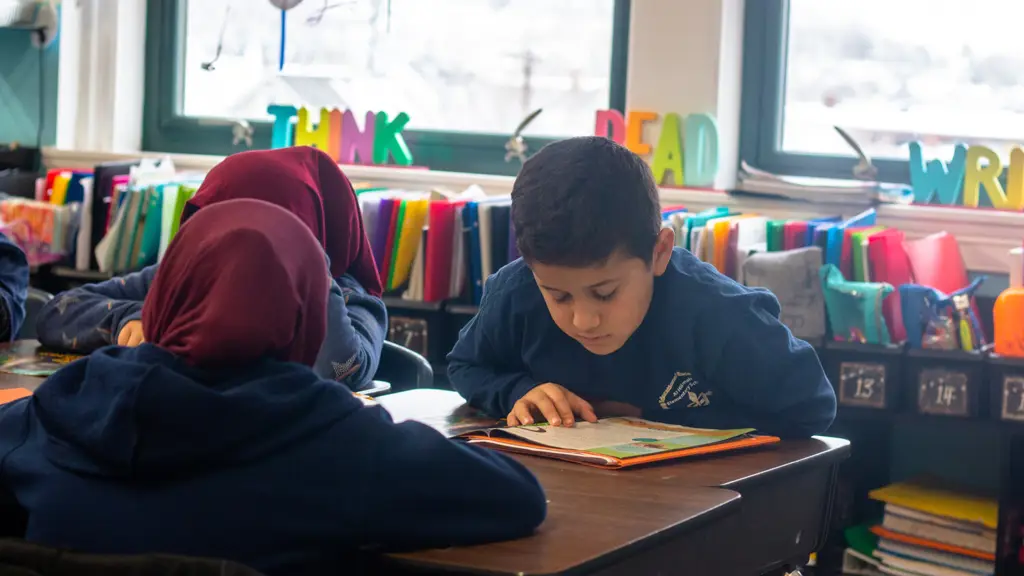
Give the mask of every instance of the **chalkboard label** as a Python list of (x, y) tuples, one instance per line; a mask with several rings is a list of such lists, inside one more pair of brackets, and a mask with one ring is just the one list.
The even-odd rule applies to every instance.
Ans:
[(840, 389), (839, 400), (840, 404), (851, 406), (881, 409), (886, 409), (886, 367), (882, 363), (842, 362), (840, 366)]
[(920, 413), (937, 415), (968, 416), (969, 412), (968, 377), (965, 373), (939, 368), (921, 370), (919, 378), (918, 408)]
[(1006, 376), (1003, 382), (1002, 419), (1009, 420), (1024, 421), (1024, 377), (1016, 376)]

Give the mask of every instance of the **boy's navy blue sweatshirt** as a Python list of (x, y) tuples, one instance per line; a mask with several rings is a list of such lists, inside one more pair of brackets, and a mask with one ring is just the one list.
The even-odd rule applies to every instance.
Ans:
[[(85, 353), (116, 343), (118, 334), (127, 322), (141, 319), (143, 302), (157, 270), (157, 266), (150, 266), (140, 271), (99, 283), (87, 285), (59, 294), (42, 309), (37, 322), (37, 337), (44, 346)], [(360, 390), (370, 384), (377, 369), (387, 328), (386, 308), (380, 299), (368, 294), (353, 277), (346, 275), (335, 279), (328, 302), (328, 332), (314, 367), (315, 372), (325, 378), (342, 382), (353, 390)]]
[(524, 467), (503, 455), (448, 440), (434, 430), (413, 421), (395, 425), (382, 407), (366, 407), (342, 385), (319, 378), (303, 365), (266, 360), (244, 372), (200, 372), (161, 348), (146, 343), (137, 348), (108, 347), (65, 367), (41, 385), (33, 396), (0, 407), (0, 515), (13, 515), (12, 507), (27, 512), (27, 541), (93, 553), (127, 554), (157, 552), (236, 560), (269, 575), (340, 574), (359, 551), (464, 545), (527, 536), (545, 518), (546, 504), (542, 488)]
[(836, 413), (836, 397), (812, 347), (792, 334), (779, 320), (780, 305), (771, 293), (739, 285), (681, 248), (675, 248), (666, 272), (655, 280), (653, 298), (644, 321), (621, 349), (607, 356), (594, 355), (560, 330), (552, 320), (531, 271), (522, 260), (511, 263), (490, 278), (478, 315), (466, 325), (448, 358), (450, 383), (469, 403), (497, 417), (508, 415), (516, 401), (538, 384), (554, 382), (590, 401), (607, 400), (627, 403), (642, 409), (645, 419), (715, 429), (754, 427), (763, 433), (788, 437), (805, 437), (827, 431)]
[(0, 340), (7, 341), (16, 338), (25, 318), (25, 304), (29, 282), (29, 267), (24, 252), (4, 235), (0, 233)]

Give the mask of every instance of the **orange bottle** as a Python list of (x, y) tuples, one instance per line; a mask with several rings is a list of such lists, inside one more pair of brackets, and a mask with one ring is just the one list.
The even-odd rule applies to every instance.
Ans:
[(1017, 357), (1024, 357), (1024, 287), (1011, 287), (1001, 293), (995, 303), (993, 311), (995, 353), (1002, 356)]

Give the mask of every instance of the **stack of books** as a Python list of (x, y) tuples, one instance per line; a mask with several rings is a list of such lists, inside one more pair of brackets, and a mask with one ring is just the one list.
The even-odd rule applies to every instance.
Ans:
[(871, 555), (880, 562), (881, 571), (888, 574), (922, 576), (986, 576), (994, 574), (997, 537), (998, 504), (995, 499), (947, 489), (932, 481), (916, 481), (893, 484), (871, 492), (869, 497), (885, 503), (884, 519), (880, 525), (874, 526), (871, 530), (878, 538), (878, 545)]
[(779, 175), (755, 168), (743, 161), (738, 176), (737, 191), (759, 196), (766, 196), (823, 204), (840, 204), (853, 206), (880, 203), (909, 204), (912, 200), (912, 194), (908, 186), (856, 180), (806, 177)]

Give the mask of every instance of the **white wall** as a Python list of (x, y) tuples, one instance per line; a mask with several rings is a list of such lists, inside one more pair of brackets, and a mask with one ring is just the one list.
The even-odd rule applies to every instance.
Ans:
[[(633, 0), (630, 29), (630, 50), (627, 81), (627, 109), (648, 110), (663, 114), (673, 112), (684, 116), (691, 113), (708, 113), (716, 117), (719, 129), (721, 170), (715, 187), (720, 189), (731, 188), (735, 183), (735, 170), (730, 169), (738, 164), (739, 113), (742, 69), (742, 40), (744, 0)], [(645, 133), (645, 142), (656, 144), (661, 123), (650, 123)]]

